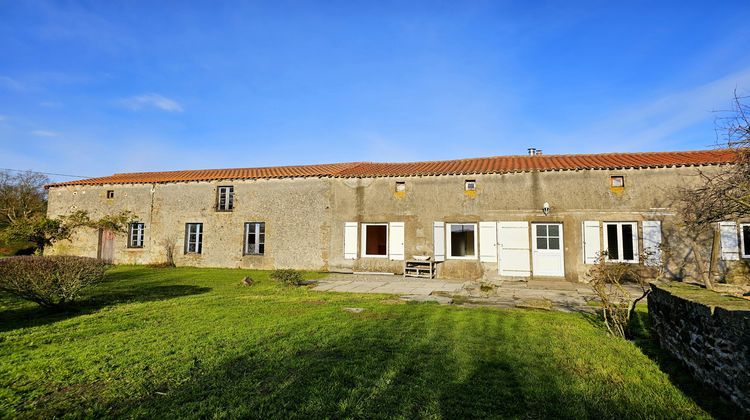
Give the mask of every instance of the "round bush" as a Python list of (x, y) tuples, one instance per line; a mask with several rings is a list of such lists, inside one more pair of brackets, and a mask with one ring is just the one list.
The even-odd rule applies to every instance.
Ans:
[(19, 256), (0, 259), (0, 291), (8, 292), (26, 300), (34, 302), (44, 307), (61, 307), (77, 299), (84, 288), (103, 281), (108, 264), (100, 260), (92, 258), (68, 256)]
[(296, 270), (290, 269), (278, 269), (271, 272), (270, 277), (275, 280), (285, 285), (290, 286), (300, 286), (303, 282), (303, 278), (302, 273)]

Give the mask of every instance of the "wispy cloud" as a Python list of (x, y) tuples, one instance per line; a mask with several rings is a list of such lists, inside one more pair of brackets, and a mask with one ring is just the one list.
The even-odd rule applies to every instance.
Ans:
[(19, 91), (24, 89), (24, 85), (16, 79), (6, 76), (0, 74), (0, 87), (3, 87), (7, 89)]
[(136, 111), (151, 108), (153, 108), (168, 112), (182, 112), (183, 108), (179, 102), (170, 98), (154, 93), (145, 94), (129, 97), (120, 101), (122, 105), (129, 109)]
[[(656, 145), (663, 145), (684, 130), (699, 124), (712, 121), (716, 116), (715, 111), (726, 109), (732, 97), (733, 91), (750, 85), (750, 68), (746, 68), (706, 83), (670, 93), (644, 101), (627, 105), (598, 122), (576, 131), (557, 136), (549, 135), (555, 144), (576, 145), (586, 145), (586, 149), (611, 149), (612, 145), (618, 145), (618, 149), (639, 150)], [(706, 138), (705, 146), (709, 146), (715, 138)]]
[(43, 137), (56, 137), (60, 135), (60, 133), (55, 131), (47, 130), (34, 130), (30, 133), (36, 136)]

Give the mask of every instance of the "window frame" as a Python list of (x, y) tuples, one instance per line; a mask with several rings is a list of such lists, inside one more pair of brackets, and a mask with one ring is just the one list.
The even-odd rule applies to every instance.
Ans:
[(115, 194), (114, 190), (107, 190), (106, 193), (106, 198), (108, 199), (112, 199), (114, 198)]
[[(203, 241), (204, 231), (202, 222), (194, 222), (190, 223), (186, 223), (185, 227), (184, 254), (202, 254), (203, 246)], [(196, 244), (196, 251), (190, 251), (190, 244), (191, 226), (196, 226), (197, 228), (195, 233), (196, 237), (195, 246)]]
[[(639, 242), (639, 222), (633, 221), (618, 222), (608, 221), (602, 222), (603, 238), (603, 243), (607, 252), (605, 259), (605, 261), (611, 262), (628, 263), (639, 263), (639, 255), (640, 251)], [(622, 225), (631, 225), (633, 228), (632, 238), (633, 246), (633, 260), (624, 260), (622, 257), (624, 245), (622, 231)], [(619, 251), (617, 259), (611, 259), (609, 255), (609, 240), (607, 228), (608, 225), (617, 225), (617, 231)]]
[[(475, 260), (479, 259), (478, 238), (478, 223), (468, 222), (458, 222), (454, 223), (445, 223), (445, 231), (446, 259), (465, 260)], [(451, 226), (458, 225), (462, 226), (466, 225), (470, 225), (474, 227), (474, 256), (452, 256), (452, 235)]]
[[(232, 185), (217, 186), (216, 207), (216, 211), (221, 212), (232, 212), (234, 209), (234, 186)], [(223, 208), (221, 205), (222, 195), (226, 194), (225, 195), (225, 204)]]
[(740, 247), (741, 247), (740, 252), (740, 257), (743, 259), (750, 259), (750, 243), (747, 243), (744, 238), (744, 229), (746, 228), (750, 231), (750, 223), (739, 223)]
[[(564, 251), (563, 238), (563, 222), (531, 222), (532, 232), (532, 249), (536, 252), (544, 254), (553, 254), (555, 255)], [(549, 248), (549, 238), (554, 238), (558, 239), (558, 248), (554, 249)], [(549, 236), (549, 227), (554, 225), (554, 226), (558, 227), (558, 234), (555, 236)], [(538, 238), (544, 238), (546, 241), (546, 248), (538, 248)], [(545, 226), (546, 230), (546, 234), (541, 236), (538, 235), (537, 228), (539, 226)]]
[(396, 181), (395, 183), (394, 192), (399, 193), (405, 193), (406, 191), (406, 186), (405, 181)]
[[(258, 256), (265, 256), (265, 250), (266, 229), (265, 222), (244, 222), (244, 234), (243, 255)], [(261, 244), (263, 247), (263, 252), (249, 252), (250, 226), (255, 226), (255, 230), (254, 236), (256, 240), (255, 244), (257, 250)], [(263, 228), (261, 233), (260, 228), (261, 224)], [(261, 239), (261, 234), (262, 236), (262, 242)]]
[[(368, 258), (381, 258), (388, 259), (390, 250), (389, 241), (390, 232), (389, 229), (389, 223), (385, 222), (368, 222), (366, 223), (361, 223), (361, 257)], [(386, 230), (386, 239), (385, 237), (386, 250), (385, 255), (373, 254), (367, 254), (367, 226), (385, 226)]]
[[(477, 187), (477, 183), (476, 179), (466, 179), (464, 182), (464, 191), (476, 191)], [(469, 188), (469, 184), (472, 184), (471, 188), (470, 186)]]
[[(624, 188), (625, 186), (625, 179), (624, 175), (610, 175), (609, 179), (610, 183), (610, 188)], [(614, 185), (615, 180), (619, 180), (621, 181), (621, 185)]]
[[(128, 224), (128, 229), (127, 248), (139, 249), (144, 247), (145, 229), (145, 223), (136, 221)], [(137, 233), (137, 238), (135, 242), (133, 240), (134, 228), (136, 225), (138, 228)]]

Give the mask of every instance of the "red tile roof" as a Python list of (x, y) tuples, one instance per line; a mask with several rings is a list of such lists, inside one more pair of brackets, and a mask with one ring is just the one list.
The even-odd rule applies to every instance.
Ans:
[(500, 156), (454, 160), (399, 163), (382, 163), (360, 162), (312, 165), (250, 168), (194, 170), (159, 172), (121, 173), (108, 176), (51, 184), (46, 187), (56, 187), (70, 185), (89, 185), (174, 182), (191, 181), (208, 181), (238, 179), (257, 179), (303, 177), (379, 177), (499, 173), (561, 170), (647, 168), (728, 164), (736, 160), (738, 152), (731, 150), (719, 149), (713, 150), (676, 152), (620, 153), (563, 155), (511, 156)]

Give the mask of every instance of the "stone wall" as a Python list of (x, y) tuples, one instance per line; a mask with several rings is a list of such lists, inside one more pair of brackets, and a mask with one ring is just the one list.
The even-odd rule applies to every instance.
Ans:
[[(404, 262), (358, 255), (354, 260), (344, 258), (344, 227), (347, 222), (371, 223), (404, 222), (404, 256), (433, 255), (433, 222), (476, 223), (484, 221), (516, 221), (562, 223), (565, 280), (586, 281), (585, 274), (589, 268), (582, 256), (582, 222), (587, 220), (605, 222), (638, 222), (638, 236), (642, 238), (641, 221), (657, 220), (662, 222), (664, 244), (670, 246), (667, 255), (668, 275), (679, 278), (688, 277), (695, 271), (690, 252), (674, 219), (670, 193), (697, 180), (695, 167), (529, 172), (500, 174), (359, 178), (309, 178), (259, 179), (141, 184), (59, 186), (49, 189), (49, 217), (56, 217), (78, 210), (85, 210), (94, 218), (127, 210), (132, 211), (145, 226), (143, 248), (127, 248), (126, 235), (119, 235), (114, 246), (114, 263), (141, 264), (164, 262), (167, 247), (175, 246), (175, 264), (189, 266), (254, 268), (258, 269), (281, 268), (340, 271), (401, 272)], [(483, 262), (478, 259), (449, 259), (437, 267), (438, 277), (475, 278), (495, 276), (498, 272), (497, 262)], [(96, 257), (99, 244), (98, 231), (80, 230), (70, 241), (62, 241), (45, 251), (50, 254), (69, 254)], [(264, 222), (266, 231), (265, 255), (243, 255), (244, 222)], [(204, 223), (203, 253), (199, 255), (184, 253), (185, 223)], [(217, 187), (231, 184), (235, 190), (235, 209), (231, 212), (220, 212), (215, 210)], [(625, 187), (613, 190), (608, 182), (611, 175), (625, 176)], [(476, 191), (463, 190), (467, 178), (476, 181)], [(551, 212), (546, 216), (541, 210), (545, 201), (551, 205)], [(396, 192), (396, 181), (405, 183), (405, 191)]]
[[(730, 298), (696, 287), (682, 285), (675, 287), (652, 285), (652, 291), (648, 300), (649, 315), (653, 329), (657, 334), (661, 347), (683, 362), (695, 378), (720, 392), (743, 409), (750, 416), (750, 302)], [(727, 299), (724, 303), (716, 299)], [(702, 299), (701, 294), (710, 296)]]

